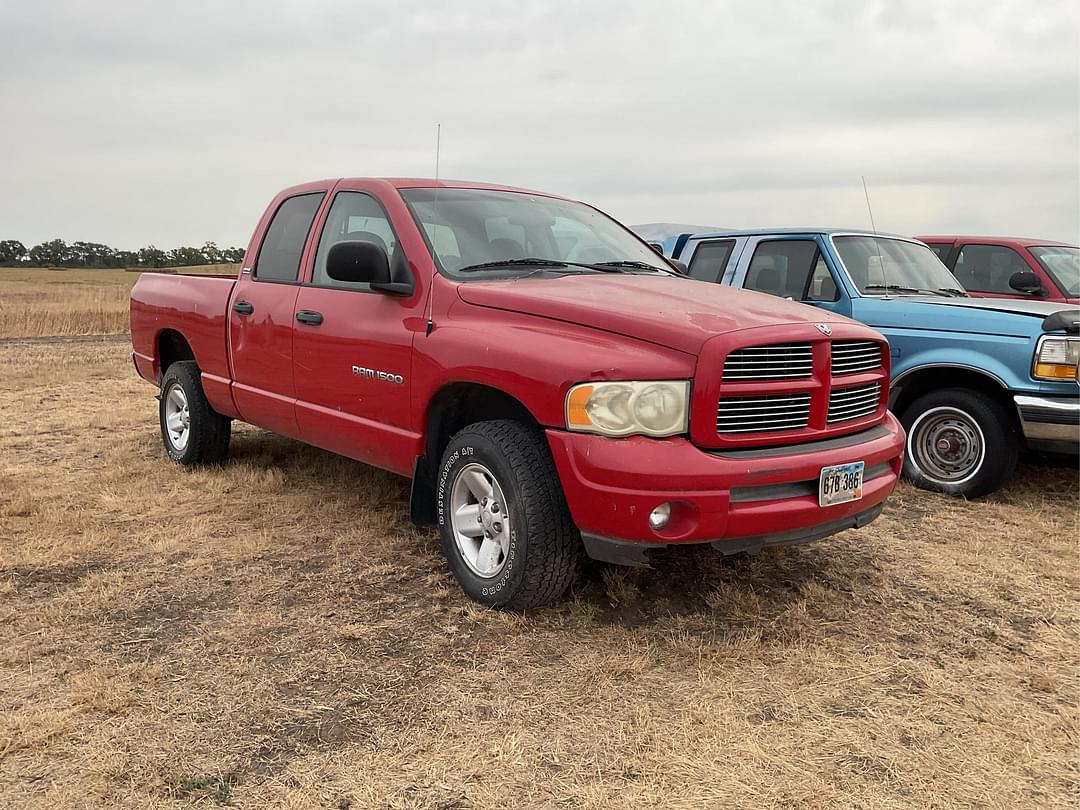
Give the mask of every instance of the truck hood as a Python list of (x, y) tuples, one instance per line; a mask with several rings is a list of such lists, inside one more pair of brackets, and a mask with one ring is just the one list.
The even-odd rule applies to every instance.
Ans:
[(1044, 318), (1060, 310), (1072, 308), (1065, 304), (1015, 299), (973, 298), (942, 298), (936, 297), (921, 297), (916, 300), (936, 306), (959, 307), (971, 309), (1010, 313), (1035, 317)]
[(537, 316), (594, 328), (631, 337), (692, 354), (698, 354), (704, 342), (715, 335), (748, 328), (791, 323), (852, 323), (848, 318), (774, 296), (675, 277), (632, 274), (604, 274), (461, 283), (458, 287), (458, 296), (469, 304)]
[(986, 334), (1030, 338), (1043, 332), (1042, 322), (1049, 316), (1063, 310), (1075, 311), (1075, 307), (1056, 303), (1007, 299), (961, 298), (945, 298), (934, 296), (901, 296), (888, 298), (866, 297), (858, 300), (855, 306), (855, 315), (872, 327), (880, 329), (899, 328)]

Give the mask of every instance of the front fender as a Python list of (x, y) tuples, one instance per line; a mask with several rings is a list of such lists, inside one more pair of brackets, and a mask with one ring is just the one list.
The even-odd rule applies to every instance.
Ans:
[(414, 424), (423, 426), (425, 409), (438, 390), (451, 383), (470, 382), (488, 386), (515, 398), (528, 409), (539, 424), (549, 427), (564, 427), (564, 404), (567, 391), (574, 384), (591, 380), (692, 379), (696, 357), (676, 350), (590, 328), (529, 315), (463, 305), (454, 306), (453, 317), (440, 322), (430, 336), (418, 337), (414, 345)]
[(994, 335), (976, 335), (951, 336), (944, 339), (928, 334), (912, 338), (898, 339), (889, 334), (892, 357), (892, 379), (894, 388), (902, 387), (905, 380), (921, 370), (949, 368), (962, 369), (979, 374), (992, 380), (1008, 391), (1038, 391), (1040, 387), (1029, 375), (1035, 343), (1028, 339)]

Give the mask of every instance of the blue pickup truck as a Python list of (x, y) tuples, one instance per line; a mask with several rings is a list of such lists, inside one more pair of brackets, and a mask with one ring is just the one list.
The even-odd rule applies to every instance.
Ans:
[[(905, 473), (918, 486), (971, 498), (998, 490), (1013, 474), (1021, 448), (1071, 454), (1080, 453), (1080, 309), (1037, 301), (971, 298), (927, 245), (907, 237), (862, 231), (811, 228), (676, 234), (662, 241), (663, 254), (684, 264), (692, 279), (744, 288), (804, 302), (860, 321), (882, 332), (890, 341), (892, 366), (891, 406), (908, 432)], [(842, 362), (857, 366), (861, 360), (854, 348)]]

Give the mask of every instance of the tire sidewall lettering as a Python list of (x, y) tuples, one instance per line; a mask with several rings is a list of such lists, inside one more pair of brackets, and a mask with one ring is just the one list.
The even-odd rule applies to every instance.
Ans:
[[(436, 488), (436, 505), (437, 523), (441, 532), (449, 532), (453, 530), (448, 524), (448, 508), (447, 501), (454, 479), (455, 470), (466, 461), (474, 458), (483, 461), (490, 469), (500, 466), (497, 458), (490, 453), (485, 454), (481, 448), (471, 444), (463, 444), (452, 449), (440, 467)], [(488, 598), (496, 597), (511, 588), (511, 580), (520, 567), (518, 557), (520, 545), (518, 528), (524, 516), (513, 519), (510, 530), (510, 544), (504, 565), (495, 579), (487, 580), (467, 571), (463, 574), (482, 584), (478, 590), (482, 596)], [(447, 547), (453, 547), (453, 554), (457, 557), (461, 557), (453, 543), (447, 543)], [(504, 486), (504, 493), (509, 501), (513, 501), (513, 495), (507, 493)], [(512, 510), (512, 503), (507, 503), (507, 511)], [(504, 480), (507, 476), (499, 475), (500, 481)], [(465, 566), (459, 558), (458, 563)]]

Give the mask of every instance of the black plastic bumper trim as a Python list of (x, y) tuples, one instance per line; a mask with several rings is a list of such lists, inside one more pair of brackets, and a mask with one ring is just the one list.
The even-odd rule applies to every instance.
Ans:
[(890, 435), (888, 429), (881, 424), (863, 431), (838, 437), (797, 444), (737, 450), (706, 450), (705, 452), (718, 457), (734, 459), (747, 458), (766, 458), (795, 455), (845, 448)]
[[(794, 482), (780, 484), (732, 488), (730, 492), (730, 502), (735, 503), (741, 503), (767, 501), (812, 496), (817, 496), (819, 482), (817, 478)], [(875, 479), (890, 472), (891, 468), (888, 462), (883, 462), (864, 469), (864, 483)]]
[(863, 512), (824, 524), (775, 534), (726, 540), (700, 541), (693, 543), (663, 544), (643, 543), (607, 538), (585, 532), (580, 533), (587, 553), (593, 560), (630, 567), (651, 568), (650, 554), (673, 547), (710, 544), (714, 549), (726, 556), (742, 553), (756, 553), (767, 547), (804, 543), (823, 538), (847, 529), (864, 527), (880, 515), (885, 503), (881, 503)]

